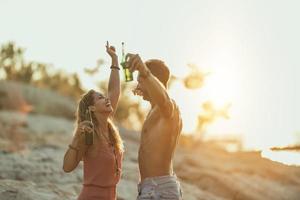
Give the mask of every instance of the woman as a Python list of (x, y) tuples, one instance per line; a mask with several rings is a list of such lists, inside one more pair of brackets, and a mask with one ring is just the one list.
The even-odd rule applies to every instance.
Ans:
[[(69, 172), (73, 171), (82, 159), (84, 172), (83, 181), (83, 187), (79, 196), (78, 200), (116, 200), (116, 185), (119, 181), (121, 173), (122, 160), (123, 154), (123, 143), (118, 132), (114, 126), (112, 120), (113, 115), (117, 107), (120, 94), (120, 85), (118, 59), (113, 46), (109, 46), (107, 41), (106, 50), (112, 60), (111, 71), (108, 88), (108, 96), (106, 97), (98, 92), (91, 90), (84, 94), (79, 103), (77, 111), (77, 126), (71, 143), (64, 157), (63, 169), (65, 172)], [(92, 144), (88, 145), (86, 139), (88, 133), (93, 134), (93, 140)]]

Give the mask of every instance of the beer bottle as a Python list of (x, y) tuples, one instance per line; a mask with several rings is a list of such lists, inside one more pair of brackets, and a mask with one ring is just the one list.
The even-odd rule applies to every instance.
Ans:
[(88, 145), (92, 145), (93, 143), (93, 132), (86, 132), (85, 135), (85, 144)]
[(122, 58), (121, 63), (120, 63), (124, 71), (125, 79), (126, 82), (128, 82), (133, 80), (133, 76), (132, 72), (129, 71), (129, 67), (127, 66), (126, 65), (126, 58), (124, 50), (124, 42), (122, 42)]
[(94, 127), (94, 125), (92, 121), (91, 111), (88, 109), (88, 115), (90, 116), (86, 116), (90, 118), (90, 123), (88, 125), (90, 129), (91, 127), (92, 131), (85, 131), (84, 136), (85, 134), (85, 144), (88, 145), (92, 145), (93, 143)]

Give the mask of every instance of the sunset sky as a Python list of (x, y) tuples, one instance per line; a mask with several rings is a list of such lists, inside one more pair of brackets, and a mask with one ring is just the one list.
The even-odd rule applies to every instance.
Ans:
[[(263, 0), (243, 1), (239, 0), (231, 1), (196, 0), (192, 1), (160, 1), (156, 0), (148, 1), (139, 0), (107, 1), (71, 1), (53, 0), (49, 1), (31, 0), (22, 1), (12, 0), (0, 0), (0, 44), (10, 41), (15, 41), (17, 45), (27, 48), (25, 56), (28, 60), (34, 60), (53, 64), (58, 69), (79, 73), (86, 88), (93, 88), (97, 78), (92, 80), (83, 74), (83, 67), (94, 67), (97, 59), (102, 58), (107, 62), (105, 66), (109, 66), (109, 58), (106, 54), (104, 46), (107, 40), (116, 47), (120, 54), (121, 42), (125, 42), (127, 51), (139, 53), (143, 59), (156, 58), (164, 60), (169, 66), (172, 73), (177, 76), (183, 76), (188, 73), (187, 63), (192, 63), (198, 66), (200, 70), (211, 73), (207, 76), (204, 87), (199, 90), (189, 91), (185, 89), (179, 84), (174, 84), (170, 92), (181, 107), (186, 132), (192, 131), (195, 125), (196, 116), (201, 112), (201, 103), (210, 100), (219, 108), (231, 102), (230, 120), (219, 119), (206, 131), (206, 135), (241, 134), (247, 148), (264, 148), (270, 146), (280, 146), (300, 142), (300, 62), (299, 58), (300, 38), (299, 14), (300, 2), (289, 0), (285, 1)], [(109, 74), (109, 69), (101, 69), (102, 73), (97, 80), (101, 80)]]

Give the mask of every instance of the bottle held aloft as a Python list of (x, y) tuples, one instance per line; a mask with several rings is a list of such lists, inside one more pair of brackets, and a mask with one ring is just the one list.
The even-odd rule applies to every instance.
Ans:
[(131, 71), (130, 73), (129, 67), (125, 65), (127, 64), (126, 62), (126, 58), (124, 48), (124, 42), (122, 42), (122, 58), (121, 63), (120, 63), (124, 71), (125, 79), (126, 82), (132, 81), (133, 79), (133, 75)]

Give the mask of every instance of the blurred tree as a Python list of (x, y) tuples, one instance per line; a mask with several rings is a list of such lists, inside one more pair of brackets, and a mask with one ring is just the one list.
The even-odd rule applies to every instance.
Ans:
[(176, 81), (181, 81), (179, 80), (181, 79), (176, 76), (172, 74), (171, 74), (168, 84), (168, 88), (171, 88)]
[[(230, 118), (228, 113), (229, 109), (231, 106), (231, 104), (227, 104), (222, 108), (216, 108), (211, 101), (206, 101), (201, 105), (202, 109), (202, 110), (198, 116), (198, 120), (196, 129), (197, 133), (197, 138), (202, 138), (207, 126), (215, 122), (218, 118), (228, 119)], [(170, 83), (171, 86), (174, 82), (179, 81), (186, 88), (190, 90), (201, 89), (204, 85), (206, 76), (210, 74), (211, 73), (204, 73), (197, 65), (190, 63), (186, 65), (189, 69), (189, 73), (184, 77), (176, 77), (172, 75), (170, 80), (171, 84)]]
[(2, 69), (3, 70), (5, 74), (5, 78), (8, 80), (16, 80), (17, 78), (18, 69), (16, 68), (20, 68), (24, 64), (23, 57), (23, 49), (16, 47), (14, 43), (13, 42), (9, 42), (9, 43), (2, 45), (0, 52), (0, 69)]
[(203, 112), (198, 116), (198, 122), (197, 129), (199, 132), (198, 136), (203, 136), (203, 132), (204, 133), (207, 126), (208, 125), (213, 123), (216, 119), (221, 118), (228, 119), (230, 118), (228, 112), (231, 105), (232, 104), (227, 104), (222, 108), (219, 109), (215, 108), (215, 107), (212, 102), (208, 101), (207, 101), (202, 104), (202, 108)]
[[(66, 96), (69, 96), (76, 100), (85, 92), (82, 88), (80, 80), (77, 73), (67, 74), (59, 70), (53, 70), (52, 66), (44, 63), (31, 61), (29, 62), (25, 62), (24, 57), (24, 49), (17, 46), (12, 42), (8, 42), (7, 44), (2, 45), (0, 52), (0, 71), (3, 72), (5, 80), (11, 80), (34, 85), (43, 88), (48, 88), (56, 91)], [(140, 128), (146, 112), (142, 109), (140, 101), (137, 101), (132, 98), (130, 84), (122, 84), (121, 89), (121, 97), (119, 103), (118, 109), (116, 112), (116, 120), (118, 121), (128, 128)], [(182, 78), (176, 77), (172, 75), (170, 79), (169, 87), (172, 87), (174, 82), (178, 81), (188, 89), (198, 89), (203, 87), (206, 75), (195, 64), (188, 64), (187, 66), (190, 71), (188, 75)], [(201, 134), (207, 125), (212, 123), (216, 118), (221, 117), (225, 119), (229, 117), (227, 113), (229, 107), (228, 105), (217, 111), (210, 102), (206, 102), (202, 105), (203, 111), (198, 117), (198, 129)], [(100, 66), (105, 62), (101, 59), (98, 58), (96, 67), (92, 68), (85, 68), (84, 72), (89, 75), (92, 76), (99, 72)], [(99, 88), (102, 92), (107, 91), (107, 86), (108, 80), (99, 83)]]
[(201, 71), (197, 65), (193, 64), (189, 64), (186, 66), (188, 66), (190, 70), (189, 74), (185, 77), (183, 79), (184, 86), (188, 89), (197, 89), (203, 87), (206, 74)]
[(104, 60), (102, 59), (98, 59), (97, 61), (97, 65), (95, 67), (91, 68), (84, 68), (84, 72), (89, 75), (92, 76), (99, 72), (99, 70), (101, 66), (102, 65), (104, 64)]
[(24, 59), (24, 49), (17, 47), (13, 42), (9, 42), (6, 44), (2, 45), (0, 52), (0, 68), (4, 73), (4, 79), (9, 80), (31, 84), (39, 87), (43, 87), (52, 89), (66, 96), (69, 96), (76, 99), (84, 92), (81, 85), (80, 79), (76, 73), (72, 74), (67, 74), (62, 71), (57, 71), (51, 74), (50, 71), (51, 65), (32, 61), (26, 63)]

